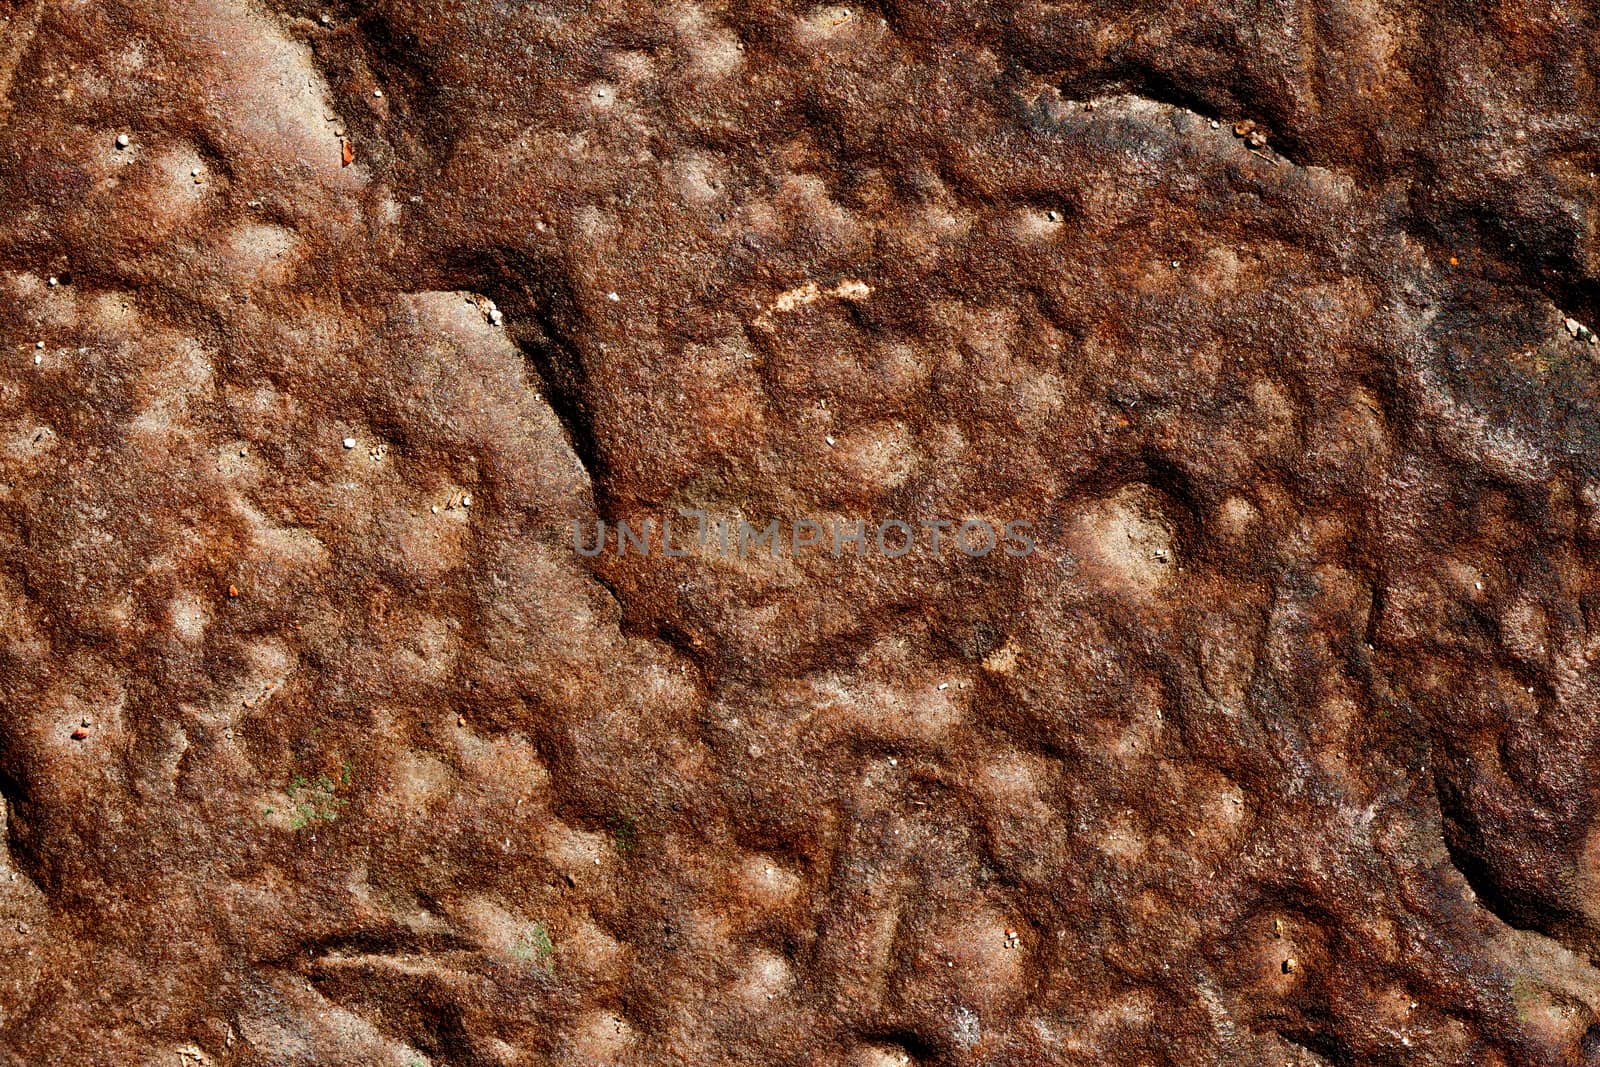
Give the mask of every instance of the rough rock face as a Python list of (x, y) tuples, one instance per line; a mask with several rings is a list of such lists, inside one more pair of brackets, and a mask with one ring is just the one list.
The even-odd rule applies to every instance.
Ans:
[[(886, 2), (881, 7), (404, 0), (354, 5), (0, 0), (0, 767), (7, 849), (0, 871), (0, 1063), (505, 1066), (651, 1064), (1555, 1065), (1600, 1063), (1600, 634), (1600, 322), (1598, 16), (1563, 4)], [(723, 551), (685, 516), (732, 523), (949, 520), (1030, 523), (1036, 552)], [(572, 528), (670, 523), (684, 554), (576, 550)]]

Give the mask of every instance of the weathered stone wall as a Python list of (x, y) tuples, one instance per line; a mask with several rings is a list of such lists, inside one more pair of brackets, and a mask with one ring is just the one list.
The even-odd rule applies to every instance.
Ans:
[[(380, 0), (369, 5), (0, 0), (0, 533), (0, 779), (8, 852), (0, 873), (0, 1063), (474, 1066), (625, 1064), (1561, 1065), (1600, 1062), (1600, 721), (1595, 670), (1600, 477), (1597, 13), (1565, 4), (885, 3), (882, 7)], [(687, 555), (573, 551), (573, 528), (699, 513), (732, 522), (1026, 521), (1034, 552), (727, 552), (689, 536)]]

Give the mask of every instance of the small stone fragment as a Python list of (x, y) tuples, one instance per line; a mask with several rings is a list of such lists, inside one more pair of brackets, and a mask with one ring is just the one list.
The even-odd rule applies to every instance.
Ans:
[(344, 449), (348, 450), (355, 449), (357, 442), (353, 437), (344, 437), (342, 443)]
[(1253, 120), (1245, 119), (1234, 123), (1233, 130), (1235, 135), (1245, 140), (1248, 146), (1254, 149), (1260, 149), (1266, 145), (1268, 138), (1266, 130)]

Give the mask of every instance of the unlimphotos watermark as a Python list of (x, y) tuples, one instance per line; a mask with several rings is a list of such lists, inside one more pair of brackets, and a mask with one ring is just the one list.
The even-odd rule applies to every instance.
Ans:
[(610, 550), (619, 556), (635, 555), (680, 558), (711, 549), (721, 556), (736, 555), (742, 558), (763, 553), (773, 556), (831, 553), (832, 557), (877, 555), (896, 559), (915, 554), (937, 556), (951, 550), (969, 557), (986, 557), (997, 550), (1010, 557), (1030, 556), (1035, 550), (1031, 522), (1016, 520), (993, 523), (983, 518), (902, 520), (894, 517), (870, 524), (866, 519), (771, 519), (759, 527), (744, 518), (713, 518), (700, 509), (679, 509), (678, 519), (695, 521), (691, 532), (683, 520), (676, 529), (670, 518), (656, 519), (573, 521), (573, 548), (580, 556), (594, 558)]

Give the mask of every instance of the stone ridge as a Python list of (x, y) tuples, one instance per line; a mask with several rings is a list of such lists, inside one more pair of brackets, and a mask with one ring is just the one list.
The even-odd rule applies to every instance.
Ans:
[[(370, 4), (0, 1), (0, 1064), (525, 1067), (552, 1065), (1571, 1065), (1600, 1062), (1600, 763), (1594, 633), (1600, 541), (1596, 14), (1553, 4), (936, 2), (846, 5), (378, 0)], [(1030, 552), (801, 550), (800, 528), (864, 521), (1028, 531)], [(572, 532), (698, 515), (784, 536), (745, 553), (689, 536), (670, 552), (576, 551)]]

